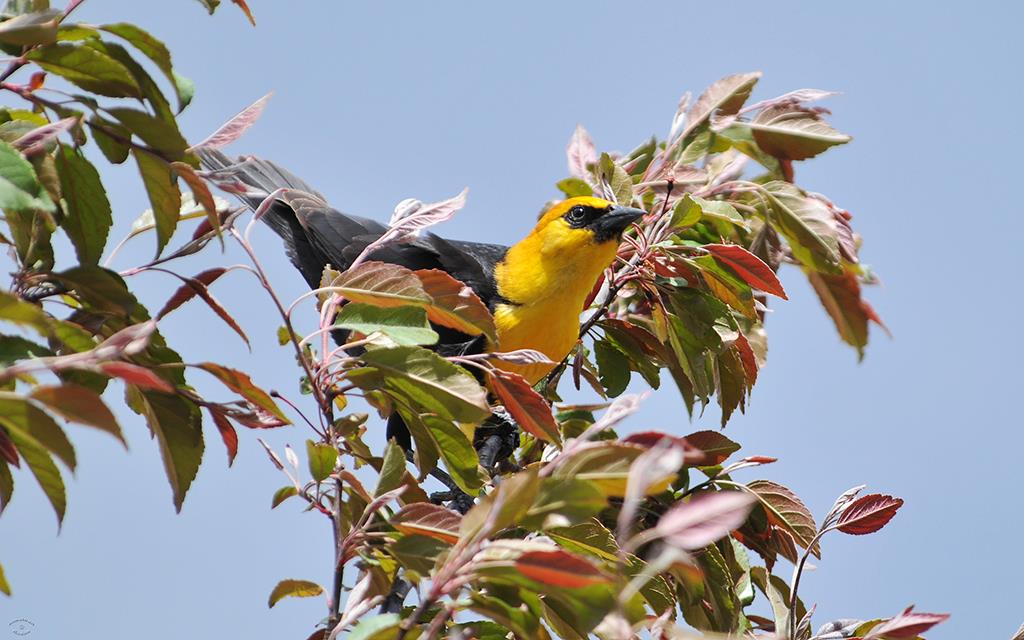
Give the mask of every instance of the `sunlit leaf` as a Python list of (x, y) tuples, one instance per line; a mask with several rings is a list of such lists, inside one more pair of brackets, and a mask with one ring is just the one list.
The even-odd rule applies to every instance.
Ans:
[[(807, 548), (818, 531), (812, 515), (809, 510), (797, 496), (787, 488), (774, 482), (766, 480), (755, 480), (745, 485), (761, 502), (767, 512), (769, 521), (790, 533), (801, 547)], [(817, 546), (812, 551), (818, 556)]]
[(610, 582), (610, 578), (591, 562), (579, 556), (560, 550), (554, 551), (532, 551), (524, 553), (515, 562), (516, 569), (526, 577), (546, 585), (562, 588), (573, 589), (591, 585)]
[(157, 255), (161, 252), (175, 231), (180, 217), (181, 195), (176, 179), (167, 162), (145, 151), (133, 149), (132, 153), (136, 160), (153, 210), (157, 232)]
[(26, 55), (27, 59), (37, 64), (48, 72), (58, 75), (87, 91), (108, 97), (141, 97), (140, 87), (130, 71), (122, 64), (109, 55), (87, 45), (59, 42), (34, 49)]
[(459, 514), (441, 506), (428, 503), (412, 503), (406, 505), (390, 518), (389, 523), (398, 530), (407, 535), (422, 535), (434, 538), (450, 544), (458, 542), (460, 524), (462, 519)]
[(302, 580), (287, 579), (281, 581), (275, 586), (270, 595), (268, 601), (268, 607), (272, 607), (283, 598), (288, 597), (314, 597), (324, 592), (321, 586), (313, 582)]
[(831, 147), (849, 142), (852, 138), (835, 130), (816, 113), (812, 111), (785, 105), (780, 105), (762, 110), (748, 125), (752, 129), (754, 138), (763, 151), (775, 157), (787, 160), (803, 160), (816, 156)]
[(518, 374), (497, 369), (492, 369), (488, 379), (495, 393), (520, 427), (535, 437), (548, 442), (561, 443), (561, 438), (557, 423), (553, 416), (549, 405), (529, 384), (524, 378)]
[(309, 470), (313, 479), (319, 482), (324, 480), (333, 472), (338, 456), (338, 451), (334, 446), (323, 443), (316, 443), (311, 440), (306, 440)]
[(437, 343), (438, 335), (429, 325), (426, 310), (419, 307), (407, 306), (387, 308), (361, 303), (351, 302), (344, 305), (335, 318), (335, 327), (357, 331), (366, 335), (378, 332), (384, 334), (400, 345), (429, 345)]
[(748, 493), (737, 491), (718, 491), (693, 498), (688, 502), (677, 503), (666, 512), (659, 520), (655, 530), (666, 543), (687, 551), (699, 549), (718, 540), (743, 524), (756, 499)]
[(53, 412), (71, 421), (94, 427), (111, 434), (127, 447), (127, 443), (113, 414), (102, 400), (98, 394), (82, 386), (67, 383), (59, 386), (36, 386), (30, 393), (31, 398), (46, 405)]
[(252, 126), (262, 113), (262, 112), (273, 93), (268, 93), (254, 103), (237, 114), (207, 138), (192, 147), (193, 149), (200, 148), (219, 148), (227, 145), (241, 137), (248, 128)]
[(67, 210), (67, 214), (61, 224), (67, 233), (73, 244), (79, 261), (84, 264), (96, 264), (101, 257), (112, 222), (111, 207), (98, 172), (92, 164), (79, 152), (71, 147), (61, 146), (55, 155), (57, 169)]
[(839, 531), (853, 535), (863, 535), (873, 533), (884, 527), (894, 516), (903, 503), (902, 499), (880, 494), (869, 494), (856, 499), (842, 510), (836, 526)]
[(47, 9), (45, 10), (17, 15), (0, 23), (0, 43), (24, 46), (44, 45), (53, 43), (56, 39), (58, 21), (62, 12), (57, 9)]
[(197, 366), (218, 378), (227, 387), (258, 407), (267, 412), (285, 424), (290, 424), (290, 422), (268, 393), (256, 386), (247, 373), (210, 362), (203, 362)]
[(432, 322), (455, 329), (469, 335), (485, 335), (493, 344), (497, 344), (497, 336), (493, 318), (490, 312), (473, 290), (443, 271), (435, 269), (422, 269), (414, 272), (420, 280), (424, 290), (432, 298), (427, 307), (428, 316)]

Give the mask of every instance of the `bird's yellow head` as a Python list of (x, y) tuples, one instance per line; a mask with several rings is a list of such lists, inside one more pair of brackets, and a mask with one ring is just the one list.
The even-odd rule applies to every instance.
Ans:
[(539, 250), (545, 254), (558, 254), (568, 252), (572, 260), (585, 260), (592, 255), (601, 255), (602, 269), (610, 263), (624, 230), (644, 213), (642, 210), (619, 206), (609, 201), (595, 197), (573, 197), (557, 203), (544, 212), (531, 234)]
[[(604, 270), (613, 263), (624, 229), (644, 214), (642, 210), (619, 206), (609, 201), (593, 197), (576, 197), (555, 204), (546, 211), (528, 236), (510, 248), (505, 257), (496, 267), (495, 276), (498, 292), (508, 302), (498, 305), (495, 315), (500, 350), (531, 349), (541, 351), (555, 362), (564, 357), (576, 342), (579, 329), (579, 317), (586, 299)], [(545, 365), (521, 366), (498, 364), (504, 368), (520, 373), (533, 384), (551, 368)]]

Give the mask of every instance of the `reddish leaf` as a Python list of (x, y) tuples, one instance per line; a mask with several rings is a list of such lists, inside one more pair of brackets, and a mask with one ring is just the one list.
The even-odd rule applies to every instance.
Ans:
[(442, 201), (431, 203), (425, 203), (412, 198), (401, 201), (396, 207), (389, 224), (389, 233), (395, 234), (396, 241), (451, 218), (455, 213), (464, 208), (468, 194), (468, 187), (455, 196)]
[(62, 133), (69, 130), (79, 123), (79, 118), (71, 117), (47, 124), (32, 130), (15, 140), (12, 144), (25, 155), (30, 156), (44, 151), (47, 144), (54, 140)]
[(246, 373), (209, 362), (196, 365), (216, 377), (230, 389), (243, 397), (255, 406), (287, 424), (290, 423), (280, 409), (267, 393), (255, 385)]
[(158, 320), (198, 295), (197, 288), (200, 286), (208, 286), (222, 275), (226, 273), (227, 269), (219, 267), (207, 270), (185, 280), (186, 284), (182, 285), (167, 302), (157, 315)]
[(695, 466), (712, 466), (721, 464), (733, 453), (740, 449), (740, 445), (716, 431), (706, 430), (686, 435), (685, 440), (689, 445), (698, 449), (703, 453), (703, 457), (691, 464)]
[(868, 341), (868, 322), (872, 321), (888, 331), (872, 307), (862, 299), (861, 287), (856, 275), (849, 270), (840, 275), (833, 275), (822, 273), (808, 272), (808, 278), (825, 309), (833, 320), (842, 339), (862, 353)]
[(226, 447), (229, 461), (229, 467), (232, 465), (237, 453), (238, 443), (238, 438), (237, 433), (234, 428), (223, 414), (213, 409), (208, 407), (210, 415), (219, 432)]
[(7, 434), (6, 430), (0, 426), (0, 456), (10, 464), (16, 467), (20, 467), (20, 459), (18, 455), (16, 447)]
[(750, 344), (746, 337), (740, 332), (734, 345), (738, 353), (745, 372), (748, 389), (752, 387), (756, 381), (758, 373), (758, 366), (756, 357)]
[(252, 13), (245, 0), (232, 0), (245, 14), (252, 26), (256, 27), (256, 22), (254, 17)]
[[(158, 317), (162, 317), (188, 300), (195, 296), (199, 296), (230, 328), (236, 332), (251, 349), (249, 340), (243, 329), (224, 307), (216, 300), (208, 290), (207, 285), (225, 272), (224, 268), (215, 268), (203, 272), (192, 278), (184, 278), (177, 276), (185, 283), (172, 297), (161, 311)], [(204, 276), (209, 282), (203, 280)]]
[(100, 364), (100, 369), (107, 375), (119, 378), (138, 387), (159, 391), (165, 393), (174, 393), (175, 389), (172, 385), (152, 371), (140, 366), (125, 362), (112, 361)]
[(493, 345), (497, 343), (496, 330), (493, 317), (485, 305), (468, 286), (443, 271), (435, 269), (424, 269), (415, 271), (425, 290), (434, 301), (427, 306), (428, 317), (432, 322), (461, 331), (470, 335), (485, 335)]
[(407, 535), (419, 534), (437, 539), (450, 544), (458, 543), (459, 535), (459, 529), (462, 518), (459, 514), (444, 507), (430, 503), (421, 503), (417, 502), (406, 505), (391, 517), (389, 523), (401, 532)]
[(921, 613), (914, 613), (912, 605), (901, 613), (873, 628), (863, 640), (915, 638), (938, 624), (943, 622), (949, 618), (949, 614)]
[[(817, 533), (817, 527), (810, 511), (792, 491), (782, 485), (766, 480), (755, 480), (746, 485), (761, 501), (765, 509), (770, 523), (788, 532), (801, 547), (807, 548)], [(818, 557), (817, 544), (812, 551)]]
[(655, 528), (659, 535), (670, 545), (688, 551), (702, 548), (724, 537), (744, 523), (757, 498), (747, 493), (739, 491), (719, 491), (702, 495), (684, 503), (678, 503), (662, 516)]
[(568, 171), (571, 176), (590, 182), (590, 174), (587, 167), (596, 163), (598, 159), (595, 145), (590, 135), (582, 125), (577, 125), (567, 146)]
[(216, 203), (206, 181), (202, 179), (190, 165), (182, 162), (172, 162), (170, 165), (172, 170), (187, 183), (193, 194), (194, 200), (202, 206), (207, 215), (206, 222), (210, 230), (215, 230), (219, 238), (221, 231), (219, 216)]
[(880, 494), (871, 494), (860, 497), (843, 510), (837, 523), (838, 530), (851, 535), (863, 535), (875, 532), (884, 527), (894, 516), (896, 512), (904, 503), (902, 499)]
[(788, 299), (781, 283), (772, 269), (759, 258), (739, 245), (709, 244), (702, 247), (708, 251), (719, 261), (727, 265), (735, 271), (739, 277), (752, 287), (784, 299)]
[(97, 428), (111, 434), (127, 448), (127, 443), (114, 416), (96, 392), (78, 385), (67, 383), (59, 386), (38, 386), (33, 389), (30, 395), (33, 399), (46, 405), (54, 412), (69, 420)]
[(239, 407), (231, 406), (231, 404), (219, 405), (223, 413), (243, 426), (255, 429), (275, 428), (288, 425), (290, 422), (274, 415), (248, 401), (238, 403)]
[(489, 378), (492, 388), (510, 414), (521, 428), (539, 439), (549, 442), (557, 443), (561, 440), (557, 424), (547, 402), (529, 384), (523, 377), (515, 373), (492, 369)]
[(580, 588), (596, 584), (608, 583), (610, 579), (599, 568), (589, 561), (581, 557), (562, 550), (554, 551), (530, 551), (523, 554), (515, 561), (516, 568), (526, 577), (541, 583), (561, 588)]
[(272, 94), (267, 94), (232, 118), (207, 138), (192, 148), (217, 148), (225, 146), (241, 137), (244, 133), (260, 116)]
[(649, 449), (666, 439), (682, 447), (684, 454), (684, 464), (696, 466), (702, 465), (706, 457), (706, 453), (695, 446), (686, 439), (656, 431), (633, 432), (620, 440), (624, 443), (633, 444)]

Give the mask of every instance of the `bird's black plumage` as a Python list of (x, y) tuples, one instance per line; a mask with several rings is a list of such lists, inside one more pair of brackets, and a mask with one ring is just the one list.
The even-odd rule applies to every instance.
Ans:
[[(342, 213), (328, 205), (324, 197), (304, 181), (272, 162), (250, 156), (233, 160), (218, 150), (200, 149), (196, 152), (219, 184), (241, 183), (249, 192), (240, 196), (251, 209), (257, 209), (266, 197), (281, 188), (289, 189), (273, 203), (262, 219), (283, 239), (287, 255), (312, 289), (320, 286), (322, 271), (328, 263), (338, 270), (345, 270), (368, 244), (381, 236), (388, 228), (376, 220)], [(495, 305), (503, 301), (495, 285), (494, 270), (508, 250), (508, 246), (449, 240), (427, 233), (408, 242), (390, 245), (374, 251), (368, 259), (397, 264), (412, 269), (441, 269), (468, 285), (492, 311)]]
[[(284, 242), (287, 255), (311, 288), (319, 287), (325, 266), (330, 265), (337, 270), (344, 271), (368, 245), (382, 235), (388, 228), (376, 220), (345, 214), (329, 206), (324, 197), (304, 181), (273, 162), (250, 156), (233, 159), (218, 150), (199, 148), (196, 152), (216, 183), (239, 196), (251, 209), (256, 210), (269, 195), (280, 189), (288, 189), (279, 196), (261, 218)], [(441, 269), (469, 286), (493, 312), (497, 304), (506, 302), (498, 292), (494, 272), (508, 250), (507, 246), (448, 240), (427, 232), (411, 241), (386, 246), (373, 252), (368, 259), (405, 266), (410, 269)], [(486, 345), (483, 336), (470, 336), (447, 327), (434, 325), (440, 339), (434, 349), (443, 356), (463, 355), (482, 352)], [(389, 419), (387, 436), (396, 438), (406, 450), (412, 449), (409, 432), (401, 417), (396, 413)], [(335, 341), (344, 342), (347, 338), (347, 332), (334, 331)]]

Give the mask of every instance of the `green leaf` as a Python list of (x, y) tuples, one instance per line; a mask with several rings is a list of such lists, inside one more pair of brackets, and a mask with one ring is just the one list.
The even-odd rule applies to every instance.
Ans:
[[(13, 494), (14, 486), (14, 480), (7, 460), (0, 460), (0, 515), (10, 502)], [(13, 443), (5, 433), (0, 435), (0, 440), (6, 449), (10, 450), (14, 447)], [(13, 453), (13, 457), (17, 460), (17, 451), (8, 451), (8, 454)]]
[(631, 374), (628, 359), (614, 346), (603, 339), (594, 343), (594, 351), (601, 383), (610, 397), (615, 397), (624, 392), (630, 382)]
[(335, 319), (335, 326), (342, 328), (352, 330), (368, 335), (375, 332), (379, 332), (387, 336), (400, 345), (430, 345), (438, 342), (438, 334), (429, 327), (426, 310), (420, 307), (407, 306), (387, 308), (361, 303), (350, 302), (344, 305)]
[(274, 588), (268, 599), (268, 607), (272, 607), (283, 598), (288, 597), (313, 597), (323, 593), (322, 587), (316, 583), (309, 581), (301, 580), (287, 579), (279, 582)]
[(569, 527), (586, 522), (606, 507), (608, 503), (606, 496), (596, 485), (584, 480), (573, 478), (543, 478), (540, 490), (534, 502), (519, 523), (523, 527), (534, 530)]
[(425, 575), (429, 575), (433, 568), (439, 555), (449, 549), (450, 545), (436, 538), (423, 535), (414, 534), (412, 535), (405, 535), (387, 547), (387, 551), (406, 569)]
[(386, 446), (378, 481), (373, 497), (379, 497), (401, 485), (407, 469), (406, 458), (403, 449), (393, 441), (389, 441)]
[(298, 495), (298, 491), (294, 485), (288, 485), (280, 488), (274, 493), (272, 500), (271, 509), (275, 508), (289, 498)]
[(214, 12), (219, 5), (221, 0), (198, 0), (207, 10), (212, 16)]
[(563, 192), (566, 198), (570, 198), (584, 196), (593, 196), (593, 190), (589, 184), (580, 178), (573, 177), (564, 179), (556, 183), (556, 187)]
[(83, 264), (96, 264), (102, 255), (112, 223), (111, 207), (97, 170), (82, 154), (73, 148), (61, 145), (55, 155), (56, 164), (67, 214), (61, 223), (74, 245), (79, 262)]
[(66, 493), (64, 484), (59, 470), (43, 446), (30, 436), (15, 428), (9, 430), (8, 434), (44, 492), (56, 513), (58, 520), (58, 524), (62, 523), (66, 508)]
[(131, 131), (119, 124), (105, 120), (98, 116), (94, 116), (88, 121), (94, 125), (90, 129), (97, 145), (108, 161), (114, 164), (121, 164), (127, 159), (130, 151), (130, 146), (126, 141), (131, 139)]
[(770, 205), (768, 213), (769, 220), (786, 238), (795, 257), (806, 266), (821, 272), (838, 274), (842, 272), (836, 221), (831, 211), (819, 200), (807, 197), (797, 186), (781, 181), (771, 181), (762, 186)]
[(28, 60), (34, 62), (48, 72), (58, 75), (85, 90), (102, 96), (141, 98), (140, 88), (136, 80), (126, 67), (109, 55), (87, 45), (61, 42), (32, 50), (25, 56)]
[(55, 8), (41, 11), (19, 15), (0, 23), (0, 42), (7, 44), (26, 46), (44, 45), (55, 42), (58, 25), (58, 19), (63, 13)]
[(47, 332), (49, 328), (48, 317), (39, 306), (26, 302), (6, 291), (0, 289), (0, 319), (19, 325), (32, 327), (41, 332)]
[(55, 205), (38, 182), (35, 171), (31, 163), (16, 149), (6, 142), (0, 141), (0, 208), (7, 210), (19, 210), (38, 209), (50, 212), (55, 211)]
[(333, 472), (338, 456), (338, 450), (331, 445), (323, 443), (316, 443), (310, 439), (306, 441), (309, 469), (313, 479), (319, 482), (324, 480)]
[(135, 158), (153, 209), (157, 234), (157, 256), (161, 252), (175, 231), (180, 217), (181, 195), (175, 176), (167, 162), (145, 151), (133, 149), (132, 152)]
[(238, 370), (222, 366), (214, 363), (205, 362), (196, 365), (200, 368), (215, 376), (226, 386), (256, 406), (272, 415), (284, 424), (290, 424), (290, 422), (268, 393), (256, 386), (247, 374)]
[(84, 387), (72, 383), (58, 386), (38, 386), (32, 389), (29, 397), (47, 406), (53, 412), (68, 420), (99, 429), (113, 435), (127, 448), (127, 443), (114, 416), (98, 394)]
[(126, 23), (102, 25), (100, 29), (118, 36), (128, 41), (157, 65), (175, 87), (179, 104), (179, 113), (187, 106), (191, 99), (194, 89), (189, 81), (179, 76), (174, 72), (170, 53), (165, 44), (144, 30), (134, 25)]
[(615, 201), (621, 206), (630, 206), (633, 198), (633, 185), (629, 174), (606, 153), (602, 153), (599, 162), (599, 177), (609, 185)]
[(12, 594), (10, 586), (4, 574), (2, 565), (0, 565), (0, 592), (1, 592), (8, 596)]
[[(361, 618), (358, 623), (347, 636), (347, 640), (395, 640), (398, 636), (401, 619), (398, 614), (389, 613), (375, 616)], [(410, 633), (409, 639), (413, 640)]]
[(770, 107), (762, 111), (747, 125), (752, 130), (754, 138), (763, 151), (777, 158), (787, 160), (804, 160), (818, 155), (831, 147), (849, 142), (852, 138), (835, 130), (816, 113), (783, 105)]
[(106, 109), (106, 111), (151, 147), (172, 159), (177, 160), (183, 157), (188, 144), (183, 137), (174, 121), (154, 116), (142, 111), (123, 107)]
[(50, 349), (19, 336), (0, 335), (0, 366), (6, 366), (11, 364), (16, 361), (31, 358), (50, 356), (54, 355)]
[(471, 495), (479, 491), (483, 483), (483, 478), (479, 466), (479, 459), (473, 444), (463, 431), (451, 421), (429, 414), (425, 414), (421, 417), (437, 446), (439, 452), (451, 477), (462, 490)]
[(180, 396), (141, 390), (129, 383), (126, 387), (126, 402), (132, 410), (145, 417), (151, 431), (157, 438), (167, 475), (172, 488), (175, 507), (180, 512), (186, 494), (198, 471), (204, 448), (201, 425), (201, 415), (197, 406)]
[(123, 279), (116, 273), (104, 268), (92, 265), (83, 265), (53, 274), (53, 278), (74, 291), (82, 301), (93, 307), (95, 311), (103, 311), (126, 316), (134, 312), (138, 304), (136, 298), (129, 292)]
[(490, 414), (485, 391), (466, 370), (455, 365), (433, 352), (415, 346), (404, 346), (392, 348), (378, 348), (369, 350), (360, 357), (367, 367), (349, 372), (349, 379), (358, 386), (367, 390), (382, 390), (426, 412), (460, 422), (480, 422)]
[(74, 470), (76, 466), (76, 457), (74, 449), (63, 430), (50, 416), (23, 397), (12, 393), (0, 392), (0, 425), (6, 426), (11, 432), (17, 431), (30, 438), (60, 459), (69, 469)]
[(689, 227), (699, 221), (702, 217), (706, 217), (723, 220), (743, 229), (748, 229), (748, 225), (742, 216), (733, 205), (725, 201), (705, 199), (691, 194), (687, 194), (678, 201), (673, 210), (672, 225), (674, 229)]

